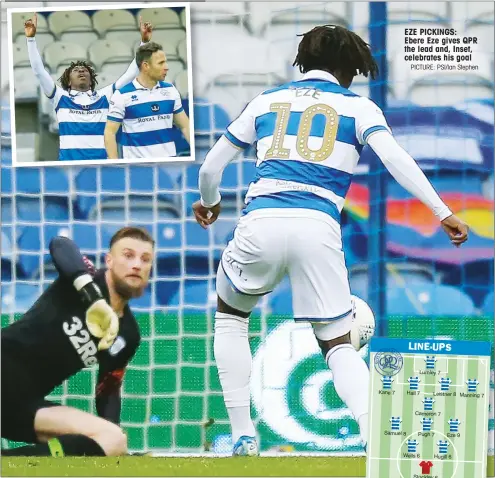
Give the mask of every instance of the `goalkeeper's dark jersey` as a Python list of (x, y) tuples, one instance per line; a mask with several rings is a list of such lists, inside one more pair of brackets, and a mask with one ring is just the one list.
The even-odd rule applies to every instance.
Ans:
[[(71, 281), (60, 276), (40, 297), (22, 318), (2, 330), (2, 358), (7, 355), (26, 368), (32, 377), (32, 389), (44, 396), (51, 392), (55, 387), (84, 368), (100, 365), (100, 377), (110, 374), (119, 374), (134, 355), (140, 343), (140, 336), (137, 323), (130, 309), (127, 305), (120, 321), (119, 335), (109, 350), (97, 352), (98, 339), (91, 337), (85, 323), (85, 309)], [(103, 270), (98, 270), (94, 278), (108, 302), (109, 297)]]

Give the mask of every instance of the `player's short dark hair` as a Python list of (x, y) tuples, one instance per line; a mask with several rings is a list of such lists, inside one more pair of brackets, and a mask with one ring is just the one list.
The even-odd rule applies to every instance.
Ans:
[(356, 76), (358, 72), (366, 77), (370, 76), (374, 79), (378, 74), (378, 66), (372, 55), (368, 44), (357, 34), (341, 26), (335, 25), (323, 25), (315, 28), (299, 36), (303, 37), (298, 47), (298, 52), (292, 66), (298, 66), (301, 73), (306, 73), (311, 70), (316, 69), (331, 72), (340, 71), (352, 77)]
[(111, 249), (115, 243), (124, 238), (130, 238), (137, 239), (142, 241), (151, 243), (154, 248), (155, 242), (150, 233), (146, 229), (137, 227), (124, 227), (117, 231), (112, 237), (110, 241), (109, 248)]
[(139, 69), (144, 61), (148, 61), (151, 57), (153, 53), (163, 50), (162, 45), (154, 42), (149, 42), (143, 45), (142, 45), (137, 49), (136, 54), (136, 62)]
[(90, 85), (90, 89), (94, 91), (98, 82), (96, 79), (97, 75), (95, 70), (92, 65), (88, 62), (83, 60), (78, 60), (80, 61), (73, 62), (67, 67), (59, 79), (60, 84), (64, 90), (69, 90), (70, 86), (70, 75), (73, 69), (77, 67), (83, 67), (87, 68), (90, 74), (91, 81)]

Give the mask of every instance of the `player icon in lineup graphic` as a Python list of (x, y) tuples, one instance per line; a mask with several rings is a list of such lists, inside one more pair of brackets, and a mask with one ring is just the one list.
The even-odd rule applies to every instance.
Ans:
[(436, 357), (432, 356), (426, 356), (426, 358), (424, 359), (426, 363), (426, 369), (429, 370), (435, 369)]
[[(380, 412), (372, 415), (370, 421), (370, 438), (367, 451), (367, 478), (486, 478), (488, 429), (487, 425), (490, 381), (488, 362), (492, 347), (490, 342), (483, 343), (459, 342), (415, 341), (407, 339), (389, 339), (373, 337), (370, 347), (370, 362), (375, 364), (374, 372), (371, 378), (370, 394)], [(403, 355), (404, 366), (393, 378), (393, 392), (383, 392), (382, 388), (391, 384), (391, 373), (376, 366), (376, 359), (379, 353), (384, 354), (391, 350)], [(447, 354), (446, 347), (451, 347)]]
[(452, 380), (448, 377), (443, 377), (439, 380), (440, 386), (440, 390), (443, 391), (447, 391), (447, 393), (450, 389), (450, 387)]
[(420, 421), (422, 425), (422, 431), (425, 432), (431, 431), (433, 420), (434, 419), (430, 418), (423, 417)]
[(458, 433), (459, 431), (459, 427), (461, 423), (459, 419), (455, 418), (457, 419), (451, 419), (448, 421), (449, 429), (450, 433)]
[(419, 377), (410, 377), (408, 380), (409, 383), (409, 387), (411, 391), (415, 391), (419, 389), (419, 385), (420, 381)]
[(417, 449), (419, 442), (416, 440), (409, 439), (407, 442), (407, 447), (408, 453), (417, 453)]
[(390, 376), (383, 376), (382, 378), (383, 386), (383, 390), (391, 390), (392, 388), (393, 378)]
[(399, 417), (391, 417), (390, 421), (391, 423), (391, 430), (394, 431), (399, 431), (400, 429), (400, 425), (402, 421), (403, 420)]
[(425, 397), (422, 401), (424, 405), (424, 411), (433, 411), (433, 405), (435, 401), (433, 398), (429, 397)]
[(438, 450), (440, 455), (444, 455), (448, 453), (449, 442), (446, 440), (440, 440), (437, 442)]
[(477, 379), (468, 379), (466, 382), (468, 390), (468, 393), (476, 393), (479, 382)]
[(420, 466), (422, 470), (421, 473), (424, 474), (431, 474), (431, 470), (434, 465), (431, 461), (423, 461), (418, 465)]

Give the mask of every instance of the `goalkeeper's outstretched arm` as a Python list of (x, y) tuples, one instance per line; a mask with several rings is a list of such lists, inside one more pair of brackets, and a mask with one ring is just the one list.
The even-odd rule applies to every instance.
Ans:
[(77, 246), (71, 239), (61, 236), (57, 236), (51, 240), (49, 247), (51, 256), (60, 277), (67, 280), (72, 284), (79, 294), (80, 298), (86, 309), (86, 324), (89, 331), (93, 336), (99, 339), (98, 348), (100, 350), (108, 349), (113, 343), (118, 333), (119, 325), (119, 319), (113, 310), (104, 298), (100, 289), (94, 281), (92, 276), (88, 273), (86, 264)]
[(442, 227), (449, 236), (453, 244), (459, 246), (468, 239), (468, 227), (463, 221), (456, 217), (439, 196), (421, 169), (410, 155), (400, 146), (392, 135), (387, 131), (377, 131), (368, 137), (367, 142), (399, 184), (429, 207), (442, 223)]

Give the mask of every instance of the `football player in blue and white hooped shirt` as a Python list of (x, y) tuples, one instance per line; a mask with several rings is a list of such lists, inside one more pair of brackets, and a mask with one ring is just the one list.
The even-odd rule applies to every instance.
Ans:
[[(85, 61), (72, 62), (70, 66), (65, 70), (60, 79), (61, 87), (55, 84), (49, 73), (44, 69), (43, 62), (37, 47), (35, 37), (37, 25), (37, 17), (35, 13), (33, 17), (25, 22), (25, 32), (27, 39), (27, 46), (31, 66), (40, 83), (43, 92), (47, 95), (55, 109), (59, 125), (59, 136), (60, 140), (59, 161), (92, 160), (98, 160), (107, 159), (103, 136), (110, 99), (116, 89), (123, 86), (136, 77), (139, 71), (134, 60), (125, 73), (113, 84), (96, 90), (97, 79), (95, 71), (89, 63)], [(149, 42), (152, 34), (152, 25), (148, 22), (143, 23), (140, 17), (140, 28), (142, 43)]]
[(189, 119), (184, 111), (180, 95), (174, 85), (164, 81), (168, 70), (168, 66), (166, 56), (161, 45), (152, 42), (139, 48), (136, 54), (136, 62), (140, 71), (136, 79), (114, 93), (112, 100), (105, 130), (105, 145), (110, 159), (119, 159), (116, 135), (122, 124), (122, 131), (121, 141), (124, 159), (155, 159), (175, 157), (176, 151), (173, 135), (173, 123), (177, 124), (187, 141), (190, 141)]
[(351, 93), (348, 89), (357, 74), (376, 76), (378, 68), (367, 44), (357, 35), (340, 26), (320, 26), (303, 35), (294, 64), (304, 75), (303, 79), (263, 92), (252, 100), (208, 153), (199, 173), (200, 200), (192, 206), (197, 220), (204, 228), (213, 223), (220, 213), (221, 198), (219, 188), (223, 170), (240, 149), (257, 142), (257, 176), (249, 186), (244, 213), (223, 255), (217, 274), (218, 309), (215, 318), (214, 353), (233, 434), (234, 454), (257, 454), (254, 426), (250, 417), (249, 379), (252, 359), (248, 339), (248, 319), (260, 296), (271, 292), (285, 276), (289, 276), (292, 288), (293, 314), (295, 319), (311, 323), (326, 362), (332, 372), (336, 390), (359, 424), (362, 440), (366, 444), (367, 438), (369, 370), (350, 342), (350, 333), (352, 318), (351, 295), (341, 238), (340, 215), (360, 153), (365, 144), (370, 145), (400, 184), (428, 205), (434, 212), (454, 244), (458, 246), (467, 240), (467, 226), (451, 212), (439, 197), (417, 164), (396, 142), (380, 108), (370, 100)]

